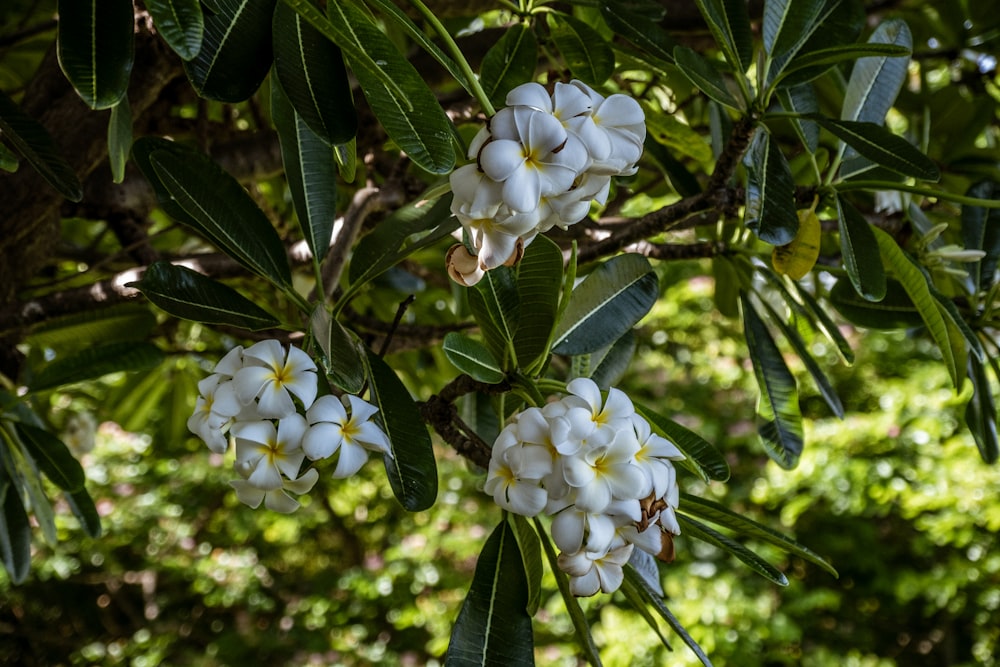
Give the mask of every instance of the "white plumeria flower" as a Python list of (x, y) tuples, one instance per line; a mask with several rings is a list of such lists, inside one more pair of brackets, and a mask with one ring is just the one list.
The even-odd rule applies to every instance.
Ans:
[(561, 553), (558, 558), (559, 567), (571, 577), (570, 590), (576, 597), (589, 597), (600, 591), (607, 593), (615, 592), (621, 585), (624, 578), (623, 567), (628, 561), (634, 548), (633, 544), (626, 544), (605, 553), (582, 550), (571, 554)]
[(245, 504), (255, 509), (263, 502), (268, 509), (281, 513), (289, 514), (298, 509), (300, 503), (289, 495), (288, 491), (301, 495), (308, 493), (313, 487), (320, 476), (315, 468), (311, 468), (296, 479), (284, 479), (281, 487), (276, 489), (264, 490), (243, 479), (230, 481), (230, 485), (235, 489), (238, 499)]
[[(587, 137), (584, 141), (594, 161), (590, 169), (596, 173), (629, 175), (635, 172), (635, 164), (642, 152), (642, 146), (646, 135), (645, 118), (642, 108), (637, 101), (627, 95), (617, 94), (604, 98), (580, 81), (575, 80), (570, 83), (589, 96), (594, 106), (589, 117), (580, 117), (569, 123), (571, 131)], [(607, 137), (606, 145), (586, 125), (591, 122)]]
[(259, 417), (280, 419), (295, 413), (296, 409), (292, 395), (298, 396), (306, 410), (312, 405), (317, 393), (316, 365), (304, 351), (291, 345), (286, 351), (279, 341), (271, 339), (258, 342), (243, 352), (244, 366), (234, 374), (233, 381), (237, 395), (244, 405), (256, 400)]
[[(330, 394), (316, 400), (307, 412), (307, 419), (311, 426), (302, 438), (302, 450), (312, 460), (330, 457), (339, 450), (338, 462), (333, 474), (333, 478), (345, 478), (356, 473), (368, 459), (368, 450), (392, 457), (390, 444), (387, 435), (370, 419), (379, 410), (366, 401), (354, 395), (347, 395), (339, 400)], [(350, 417), (347, 413), (345, 407), (350, 407)]]
[(589, 441), (596, 444), (603, 444), (612, 441), (620, 431), (631, 428), (631, 419), (635, 412), (632, 402), (624, 392), (614, 388), (610, 389), (606, 400), (602, 400), (600, 389), (592, 379), (580, 377), (573, 380), (567, 385), (567, 391), (572, 395), (562, 400), (569, 408), (566, 416), (574, 425), (578, 432), (584, 425), (577, 423), (589, 419), (594, 430), (588, 437)]
[(518, 442), (515, 430), (517, 426), (512, 424), (503, 430), (495, 443), (487, 475), (485, 491), (494, 497), (495, 502), (503, 508), (521, 515), (530, 517), (538, 515), (545, 507), (548, 499), (547, 491), (541, 486), (541, 480), (552, 471), (552, 459), (546, 447), (535, 445), (523, 445)]
[[(676, 470), (671, 462), (683, 460), (685, 457), (675, 445), (665, 438), (653, 433), (648, 422), (637, 414), (633, 414), (632, 421), (640, 447), (635, 456), (636, 463), (643, 471), (650, 483), (655, 498), (662, 498), (670, 489), (676, 489)], [(672, 504), (677, 506), (676, 498)]]
[(236, 460), (233, 467), (252, 486), (266, 491), (283, 488), (283, 475), (289, 479), (298, 479), (300, 466), (306, 457), (300, 445), (307, 426), (306, 419), (296, 412), (278, 421), (277, 428), (272, 421), (236, 422), (231, 429), (236, 445)]
[(225, 428), (240, 411), (242, 406), (238, 400), (232, 381), (220, 374), (216, 373), (201, 380), (198, 384), (199, 392), (194, 411), (187, 421), (187, 428), (203, 440), (212, 452), (222, 454), (228, 449), (228, 439), (224, 434)]
[(554, 514), (551, 530), (553, 539), (562, 552), (574, 553), (584, 548), (590, 552), (605, 552), (610, 549), (620, 527), (624, 525), (632, 525), (641, 518), (641, 509), (636, 499), (614, 501), (601, 512), (585, 512), (573, 504), (552, 512), (553, 506), (550, 502), (549, 511)]
[(609, 444), (587, 447), (577, 454), (563, 459), (563, 471), (566, 482), (576, 489), (576, 504), (579, 509), (588, 512), (600, 512), (605, 510), (614, 499), (641, 498), (648, 494), (649, 484), (641, 469), (633, 463), (638, 446), (634, 433), (629, 430), (621, 430)]

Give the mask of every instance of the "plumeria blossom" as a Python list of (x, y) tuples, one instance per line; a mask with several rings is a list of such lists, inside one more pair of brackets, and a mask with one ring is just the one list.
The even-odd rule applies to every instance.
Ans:
[(620, 93), (606, 98), (578, 80), (568, 84), (556, 83), (551, 94), (537, 82), (524, 83), (510, 91), (506, 98), (507, 106), (496, 113), (470, 143), (468, 157), (476, 162), (454, 170), (450, 178), (453, 195), (451, 210), (465, 229), (471, 249), (480, 260), (474, 268), (462, 256), (449, 254), (448, 273), (460, 283), (471, 286), (480, 280), (484, 272), (517, 260), (520, 250), (538, 234), (555, 227), (565, 229), (588, 216), (593, 202), (605, 205), (613, 176), (634, 174), (646, 133), (642, 108), (634, 99)]
[(320, 398), (307, 410), (306, 417), (311, 426), (303, 437), (302, 446), (304, 453), (312, 460), (327, 458), (339, 450), (339, 457), (333, 478), (344, 478), (354, 474), (367, 462), (369, 450), (392, 456), (388, 437), (371, 419), (379, 410), (358, 396), (346, 395), (341, 400), (329, 395)]
[(298, 397), (306, 409), (313, 403), (317, 393), (316, 365), (305, 352), (293, 346), (286, 349), (276, 340), (271, 339), (258, 342), (243, 352), (244, 366), (232, 376), (237, 395), (243, 404), (248, 404), (256, 399), (258, 413), (261, 417), (280, 419), (296, 412), (296, 408), (292, 396)]
[(623, 392), (612, 388), (603, 396), (596, 383), (586, 377), (569, 382), (566, 396), (541, 408), (530, 407), (515, 415), (495, 440), (484, 490), (503, 508), (525, 516), (552, 515), (552, 538), (560, 549), (559, 566), (571, 576), (571, 590), (581, 596), (616, 590), (621, 583), (622, 568), (635, 546), (666, 561), (673, 560), (673, 536), (681, 533), (675, 512), (680, 498), (673, 463), (684, 458), (678, 447), (654, 431)]

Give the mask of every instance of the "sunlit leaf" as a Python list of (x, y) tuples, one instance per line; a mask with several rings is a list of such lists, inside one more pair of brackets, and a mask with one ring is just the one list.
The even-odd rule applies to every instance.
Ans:
[(773, 247), (772, 256), (772, 264), (776, 272), (783, 275), (787, 275), (794, 280), (800, 280), (811, 271), (819, 257), (821, 237), (821, 231), (820, 222), (814, 209), (803, 209), (798, 212), (799, 229), (792, 241), (785, 245)]
[(702, 163), (710, 162), (712, 158), (711, 148), (703, 136), (689, 125), (678, 120), (674, 115), (665, 113), (660, 109), (651, 104), (642, 104), (646, 117), (647, 139), (652, 138), (658, 143), (667, 147), (681, 156), (689, 156)]
[(52, 187), (69, 200), (77, 202), (82, 199), (82, 187), (74, 170), (61, 155), (52, 138), (43, 126), (21, 110), (4, 92), (0, 90), (0, 130), (4, 139), (12, 145)]
[(906, 79), (909, 60), (906, 53), (912, 49), (912, 36), (906, 23), (900, 19), (889, 19), (881, 23), (867, 41), (872, 44), (885, 44), (902, 48), (905, 52), (901, 55), (884, 55), (868, 57), (858, 59), (852, 71), (844, 97), (840, 119), (848, 121), (870, 122), (881, 125)]
[(496, 384), (504, 380), (505, 374), (496, 359), (487, 347), (475, 340), (457, 332), (450, 332), (445, 336), (442, 346), (445, 355), (456, 368), (476, 380), (490, 384)]
[(120, 183), (124, 180), (126, 163), (131, 150), (132, 138), (132, 123), (131, 112), (127, 97), (123, 97), (112, 109), (109, 117), (108, 138), (108, 150), (113, 182)]
[(518, 85), (532, 79), (538, 62), (538, 45), (532, 28), (527, 24), (517, 24), (504, 32), (502, 36), (485, 54), (481, 68), (481, 82), (484, 90), (493, 104), (499, 106), (504, 105), (507, 92)]
[(740, 110), (743, 106), (730, 92), (721, 74), (706, 60), (692, 49), (682, 46), (677, 46), (674, 50), (675, 64), (694, 86), (711, 99), (731, 109)]
[(604, 83), (613, 71), (615, 62), (613, 50), (594, 28), (571, 16), (563, 14), (548, 13), (548, 21), (551, 37), (573, 75), (588, 84), (598, 86)]
[(94, 308), (77, 313), (51, 318), (33, 327), (26, 340), (29, 344), (48, 347), (61, 351), (88, 346), (95, 344), (128, 340), (138, 340), (144, 338), (156, 324), (156, 318), (147, 306), (134, 303), (125, 303), (103, 308)]
[(129, 0), (58, 0), (59, 21), (57, 42), (59, 63), (66, 77), (83, 100), (93, 109), (105, 109), (116, 105), (126, 94), (133, 63), (134, 27), (133, 3)]
[(665, 437), (674, 444), (685, 454), (686, 458), (679, 463), (699, 476), (706, 482), (710, 480), (726, 482), (730, 476), (730, 468), (722, 454), (714, 446), (697, 434), (680, 424), (659, 414), (649, 407), (635, 403), (636, 410), (648, 420), (654, 431)]
[[(790, 76), (804, 70), (810, 70), (818, 76), (827, 68), (839, 63), (865, 57), (886, 57), (895, 58), (906, 57), (911, 54), (910, 48), (902, 45), (874, 43), (866, 44), (845, 44), (822, 49), (802, 56), (794, 61), (784, 70), (783, 75)], [(805, 77), (796, 77), (799, 81)]]
[(145, 5), (153, 19), (157, 31), (174, 51), (184, 60), (192, 60), (200, 50), (204, 29), (204, 17), (199, 0), (146, 0)]
[(762, 240), (773, 245), (780, 246), (791, 242), (797, 233), (799, 222), (795, 211), (794, 184), (789, 165), (774, 137), (768, 132), (758, 131), (744, 159), (747, 170), (747, 186), (744, 218), (746, 226)]
[(834, 344), (840, 357), (845, 364), (850, 365), (854, 364), (855, 356), (850, 344), (840, 330), (839, 325), (835, 323), (828, 313), (826, 308), (820, 305), (812, 294), (797, 283), (793, 283), (792, 287), (798, 300), (801, 304), (805, 312), (804, 317), (814, 325), (830, 342)]
[(905, 139), (894, 134), (882, 126), (869, 122), (840, 121), (813, 114), (806, 117), (815, 121), (858, 152), (862, 156), (881, 166), (906, 176), (910, 176), (929, 181), (937, 181), (940, 176), (940, 171), (933, 161)]

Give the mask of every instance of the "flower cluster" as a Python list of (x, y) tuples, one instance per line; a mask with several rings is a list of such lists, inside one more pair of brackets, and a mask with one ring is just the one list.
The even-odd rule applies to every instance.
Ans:
[(605, 204), (612, 176), (634, 174), (646, 134), (643, 110), (635, 100), (619, 93), (606, 98), (576, 79), (568, 84), (556, 83), (551, 95), (538, 83), (525, 83), (511, 90), (506, 97), (507, 106), (494, 115), (472, 141), (468, 155), (477, 162), (456, 169), (450, 177), (453, 194), (452, 210), (467, 232), (478, 255), (472, 255), (462, 246), (454, 247), (448, 258), (449, 271), (454, 279), (469, 286), (478, 282), (486, 271), (517, 260), (524, 245), (554, 226), (564, 229), (587, 216), (592, 201)]
[(328, 394), (317, 399), (318, 388), (317, 367), (307, 353), (295, 347), (284, 348), (277, 340), (264, 340), (248, 348), (236, 347), (219, 361), (212, 374), (198, 383), (199, 395), (194, 412), (188, 421), (188, 428), (203, 440), (214, 453), (223, 454), (228, 450), (230, 435), (235, 442), (236, 459), (234, 467), (241, 478), (230, 482), (242, 502), (256, 509), (262, 502), (270, 509), (284, 513), (293, 512), (300, 505), (288, 492), (301, 495), (311, 490), (319, 477), (315, 467), (300, 473), (305, 458), (313, 461), (327, 458), (340, 451), (333, 477), (341, 478), (353, 475), (366, 462), (369, 450), (392, 455), (387, 436), (370, 418), (377, 412), (376, 408), (356, 396), (346, 396), (340, 399)]
[(579, 597), (617, 590), (623, 579), (622, 568), (636, 547), (665, 560), (673, 560), (673, 535), (681, 534), (675, 512), (680, 498), (673, 462), (685, 458), (677, 446), (651, 431), (649, 423), (637, 413), (630, 399), (621, 390), (611, 389), (604, 401), (595, 382), (580, 377), (567, 385), (568, 395), (560, 401), (522, 411), (500, 433), (494, 445), (485, 488), (502, 508), (529, 517), (543, 512), (553, 516), (551, 535), (562, 553), (558, 556), (559, 567), (571, 577), (571, 590)]

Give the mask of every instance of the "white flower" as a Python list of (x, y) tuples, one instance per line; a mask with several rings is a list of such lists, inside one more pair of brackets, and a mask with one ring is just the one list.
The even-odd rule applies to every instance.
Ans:
[(293, 394), (299, 398), (306, 410), (312, 405), (317, 393), (316, 366), (308, 354), (291, 345), (286, 352), (278, 340), (270, 339), (258, 342), (243, 352), (244, 366), (234, 374), (233, 381), (237, 395), (243, 404), (248, 404), (257, 399), (257, 411), (260, 417), (281, 419), (297, 412), (292, 398)]
[(643, 471), (649, 481), (654, 498), (663, 498), (669, 491), (672, 495), (668, 503), (677, 506), (678, 502), (676, 479), (676, 471), (671, 461), (679, 461), (686, 458), (675, 445), (663, 437), (653, 433), (647, 421), (637, 414), (633, 414), (632, 421), (640, 447), (635, 456), (636, 463)]
[[(590, 116), (580, 116), (567, 122), (568, 128), (580, 136), (590, 152), (594, 162), (589, 169), (596, 173), (628, 175), (635, 173), (635, 163), (641, 155), (646, 133), (644, 113), (637, 101), (627, 95), (615, 94), (605, 98), (577, 79), (570, 83), (586, 94), (593, 104)], [(599, 139), (589, 126), (590, 122), (603, 133), (606, 141)]]
[(307, 493), (313, 488), (319, 476), (316, 468), (311, 468), (296, 479), (282, 479), (282, 487), (276, 489), (264, 490), (257, 487), (245, 480), (233, 480), (229, 483), (236, 491), (238, 499), (245, 504), (255, 509), (263, 502), (267, 508), (277, 512), (288, 514), (294, 512), (301, 504), (289, 495), (287, 490), (299, 495)]
[(634, 547), (632, 544), (625, 544), (605, 553), (583, 550), (571, 554), (561, 553), (558, 558), (559, 567), (571, 577), (570, 588), (574, 596), (585, 597), (596, 594), (599, 590), (608, 593), (616, 591), (621, 585), (624, 578), (623, 567), (630, 557)]
[(297, 479), (300, 467), (305, 457), (301, 447), (302, 437), (307, 427), (305, 419), (296, 412), (278, 421), (277, 429), (272, 421), (236, 422), (231, 429), (236, 443), (236, 459), (234, 466), (237, 472), (253, 486), (266, 491), (283, 488), (282, 474), (290, 479)]
[(539, 514), (545, 507), (548, 500), (547, 492), (541, 485), (541, 480), (552, 471), (552, 459), (546, 447), (535, 445), (523, 445), (518, 442), (516, 434), (516, 425), (509, 425), (501, 433), (494, 445), (493, 452), (489, 466), (485, 488), (486, 493), (492, 494), (496, 503), (505, 509), (529, 517)]
[[(333, 478), (344, 478), (356, 473), (367, 462), (368, 450), (391, 456), (391, 448), (387, 435), (370, 418), (379, 411), (372, 405), (355, 395), (346, 395), (340, 400), (330, 394), (316, 400), (307, 412), (307, 419), (311, 426), (302, 438), (302, 450), (312, 460), (330, 457), (339, 450), (338, 462), (333, 474)], [(350, 417), (344, 408), (350, 407)]]
[(609, 444), (588, 447), (576, 455), (563, 458), (564, 479), (576, 492), (576, 505), (581, 510), (589, 512), (601, 512), (615, 499), (639, 498), (645, 496), (642, 492), (648, 485), (646, 478), (640, 468), (634, 464), (634, 454), (639, 449), (634, 434), (624, 430), (619, 432)]
[(204, 441), (211, 451), (221, 454), (228, 450), (228, 439), (224, 434), (226, 427), (240, 411), (242, 407), (237, 398), (233, 383), (228, 377), (218, 373), (214, 373), (198, 382), (199, 394), (196, 400), (195, 410), (187, 422), (188, 429)]

